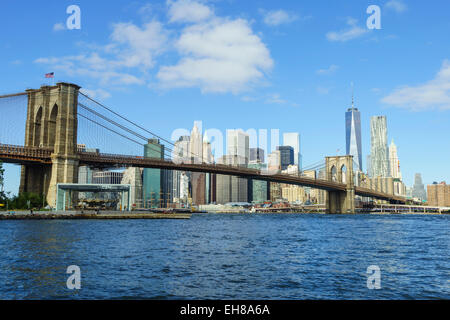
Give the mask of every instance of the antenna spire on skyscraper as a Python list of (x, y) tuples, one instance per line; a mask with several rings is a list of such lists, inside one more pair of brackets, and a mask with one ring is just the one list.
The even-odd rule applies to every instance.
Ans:
[(354, 107), (354, 86), (353, 82), (351, 82), (352, 94), (352, 110)]

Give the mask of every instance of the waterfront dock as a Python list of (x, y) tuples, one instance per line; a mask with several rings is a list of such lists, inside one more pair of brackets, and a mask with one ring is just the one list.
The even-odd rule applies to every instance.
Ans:
[(98, 212), (92, 211), (86, 211), (82, 212), (80, 211), (42, 212), (18, 211), (11, 211), (9, 212), (0, 213), (0, 220), (81, 220), (85, 219), (98, 220), (109, 220), (132, 219), (190, 219), (192, 215), (186, 212), (178, 213), (170, 212), (172, 213), (161, 213), (147, 212), (133, 211), (129, 212), (125, 211), (102, 211)]

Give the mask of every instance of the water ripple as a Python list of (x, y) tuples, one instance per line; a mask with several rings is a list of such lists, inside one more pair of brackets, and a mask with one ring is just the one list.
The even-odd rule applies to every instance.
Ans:
[[(198, 214), (186, 221), (161, 220), (75, 221), (1, 221), (0, 238), (0, 299), (450, 299), (450, 216), (386, 215), (235, 215)], [(77, 292), (66, 289), (66, 267), (74, 264), (80, 266), (82, 275), (82, 289)], [(368, 290), (366, 268), (371, 265), (378, 265), (381, 270), (381, 290)]]

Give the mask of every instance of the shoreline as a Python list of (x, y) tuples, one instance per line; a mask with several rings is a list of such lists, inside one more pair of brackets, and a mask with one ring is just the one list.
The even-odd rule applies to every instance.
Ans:
[(79, 211), (63, 212), (40, 212), (30, 213), (30, 211), (9, 211), (11, 212), (0, 213), (0, 220), (113, 220), (136, 219), (190, 219), (193, 214), (187, 213), (158, 213), (146, 212), (130, 211), (132, 212), (104, 211), (99, 213), (93, 212), (83, 212)]

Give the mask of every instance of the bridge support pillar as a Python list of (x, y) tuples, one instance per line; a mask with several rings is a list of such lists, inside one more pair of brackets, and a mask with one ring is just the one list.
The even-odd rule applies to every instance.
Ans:
[(43, 86), (39, 89), (27, 90), (28, 98), (27, 117), (25, 135), (25, 146), (33, 147), (48, 148), (53, 150), (52, 157), (52, 164), (45, 166), (22, 166), (20, 192), (30, 192), (45, 195), (47, 202), (52, 208), (56, 208), (56, 189), (58, 183), (77, 183), (78, 177), (77, 134), (77, 112), (79, 87), (74, 84), (58, 82), (56, 86)]
[(330, 181), (340, 182), (346, 184), (345, 190), (328, 191), (326, 204), (328, 213), (355, 213), (355, 193), (353, 167), (353, 155), (344, 156), (326, 157), (326, 169), (327, 179)]

